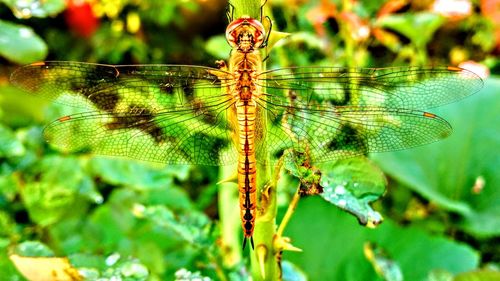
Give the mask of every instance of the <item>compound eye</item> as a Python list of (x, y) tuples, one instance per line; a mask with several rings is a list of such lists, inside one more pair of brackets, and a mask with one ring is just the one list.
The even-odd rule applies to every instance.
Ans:
[(265, 33), (265, 29), (261, 22), (255, 19), (251, 18), (248, 20), (249, 25), (253, 27), (254, 29), (254, 48), (258, 48), (262, 46), (264, 43), (265, 37), (266, 37)]
[(237, 47), (237, 36), (236, 32), (232, 31), (234, 32), (228, 33), (230, 34), (226, 33), (226, 39), (229, 45), (233, 48)]
[(258, 48), (262, 46), (264, 42), (265, 38), (265, 35), (261, 32), (258, 30), (256, 30), (255, 35), (254, 44), (254, 48)]
[(225, 37), (226, 35), (226, 39), (229, 45), (233, 48), (237, 46), (238, 35), (236, 30), (242, 23), (243, 22), (242, 19), (237, 19), (229, 24), (226, 30)]
[(229, 45), (233, 48), (238, 47), (239, 39), (239, 35), (244, 31), (249, 29), (249, 28), (253, 29), (252, 34), (253, 41), (252, 39), (253, 48), (259, 48), (264, 43), (265, 37), (265, 33), (263, 25), (259, 21), (248, 16), (242, 16), (242, 17), (234, 21), (229, 24), (226, 30), (226, 39)]

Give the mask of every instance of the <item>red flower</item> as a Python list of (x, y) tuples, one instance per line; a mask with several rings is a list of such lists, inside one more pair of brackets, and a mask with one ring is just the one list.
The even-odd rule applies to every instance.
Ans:
[(71, 30), (79, 36), (86, 38), (89, 38), (95, 32), (99, 25), (99, 20), (94, 14), (91, 6), (89, 2), (82, 0), (68, 0), (66, 9), (64, 14), (66, 22), (70, 30)]

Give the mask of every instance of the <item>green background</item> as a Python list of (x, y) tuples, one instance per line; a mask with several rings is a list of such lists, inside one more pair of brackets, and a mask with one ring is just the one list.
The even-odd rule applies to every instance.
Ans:
[[(224, 40), (227, 2), (221, 1), (92, 1), (91, 11), (60, 0), (49, 0), (40, 5), (5, 0), (0, 2), (0, 262), (1, 280), (24, 280), (9, 259), (9, 255), (69, 257), (72, 264), (90, 279), (119, 277), (125, 280), (186, 280), (201, 276), (215, 280), (248, 280), (248, 248), (236, 265), (224, 265), (224, 252), (219, 246), (218, 194), (219, 167), (169, 166), (84, 154), (63, 154), (47, 144), (42, 137), (43, 126), (61, 115), (65, 108), (29, 95), (9, 85), (9, 74), (19, 65), (42, 60), (70, 60), (116, 64), (145, 63), (166, 63), (214, 66), (216, 60), (228, 58), (230, 48)], [(370, 159), (336, 164), (329, 168), (338, 182), (357, 180), (365, 184), (358, 189), (347, 186), (359, 208), (358, 219), (378, 211), (385, 221), (374, 230), (359, 225), (356, 218), (317, 196), (301, 199), (285, 233), (302, 252), (284, 252), (282, 259), (284, 280), (494, 280), (499, 280), (498, 265), (500, 258), (500, 156), (499, 71), (498, 23), (486, 7), (487, 1), (473, 1), (473, 10), (464, 17), (452, 18), (432, 12), (432, 4), (407, 3), (383, 17), (379, 14), (388, 7), (385, 1), (318, 1), (269, 1), (263, 12), (273, 20), (272, 46), (267, 63), (268, 69), (289, 66), (320, 66), (361, 67), (452, 65), (471, 60), (486, 66), (491, 72), (482, 91), (471, 97), (433, 111), (454, 125), (454, 135), (440, 142), (410, 150), (370, 155)], [(283, 215), (297, 186), (296, 178), (283, 174), (278, 197), (278, 222)], [(368, 241), (375, 256), (371, 263), (367, 258)], [(87, 35), (83, 31), (97, 21), (98, 26)], [(277, 31), (293, 34), (282, 41)], [(483, 181), (481, 191), (473, 192), (473, 186)], [(75, 15), (74, 8), (83, 19), (75, 25)], [(380, 171), (388, 178), (384, 197), (376, 200), (384, 191), (386, 181)], [(368, 27), (371, 32), (363, 38), (363, 27)], [(133, 27), (138, 18), (140, 27)]]

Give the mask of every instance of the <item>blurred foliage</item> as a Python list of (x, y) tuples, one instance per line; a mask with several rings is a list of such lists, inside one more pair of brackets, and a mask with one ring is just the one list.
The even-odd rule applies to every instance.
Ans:
[[(72, 266), (87, 279), (124, 280), (248, 280), (247, 255), (230, 265), (226, 264), (227, 252), (220, 246), (216, 191), (220, 171), (214, 167), (165, 166), (122, 159), (99, 157), (83, 153), (75, 155), (62, 154), (47, 145), (42, 136), (43, 125), (60, 116), (65, 109), (22, 93), (8, 84), (8, 76), (15, 65), (41, 60), (71, 60), (107, 63), (172, 63), (214, 66), (217, 59), (226, 59), (230, 50), (224, 38), (226, 2), (222, 1), (85, 1), (37, 0), (17, 1), (1, 0), (0, 5), (0, 187), (0, 270), (3, 280), (24, 280), (10, 257), (17, 255), (43, 258), (68, 257)], [(284, 253), (282, 266), (284, 280), (400, 280), (400, 273), (404, 280), (498, 280), (500, 213), (498, 133), (500, 99), (497, 94), (499, 88), (500, 12), (491, 8), (492, 1), (461, 1), (471, 4), (469, 11), (452, 13), (438, 8), (439, 1), (268, 1), (263, 12), (273, 20), (268, 69), (289, 66), (323, 66), (376, 67), (400, 65), (458, 65), (471, 60), (489, 68), (492, 74), (482, 92), (464, 101), (447, 106), (438, 112), (455, 126), (455, 134), (445, 141), (416, 149), (376, 155), (371, 158), (390, 178), (385, 198), (369, 205), (384, 192), (385, 180), (371, 161), (354, 159), (325, 165), (321, 185), (325, 187), (324, 200), (308, 198), (301, 201), (286, 231), (303, 253)], [(298, 181), (296, 177), (318, 179), (301, 168), (288, 167), (279, 185), (279, 217), (284, 214)], [(379, 221), (381, 213), (386, 220), (376, 229), (362, 228), (351, 216), (332, 207), (328, 201), (355, 214), (360, 221)], [(37, 267), (34, 260), (21, 260), (30, 266)], [(279, 31), (292, 34), (279, 41), (284, 36)]]
[[(497, 95), (500, 84), (499, 79), (491, 79), (480, 94), (469, 98), (466, 104), (456, 103), (440, 108), (439, 113), (455, 126), (454, 134), (441, 142), (427, 146), (410, 150), (376, 155), (374, 159), (383, 169), (400, 183), (405, 185), (436, 205), (441, 209), (460, 214), (460, 218), (454, 218), (462, 230), (479, 238), (495, 237), (500, 235), (500, 198), (494, 184), (500, 182), (500, 174), (497, 169), (500, 165), (500, 157), (491, 151), (500, 141), (497, 125), (500, 121), (500, 116), (495, 110), (500, 107), (500, 100)], [(429, 206), (423, 218), (431, 216), (435, 211), (433, 206)], [(450, 171), (447, 167), (454, 167)]]

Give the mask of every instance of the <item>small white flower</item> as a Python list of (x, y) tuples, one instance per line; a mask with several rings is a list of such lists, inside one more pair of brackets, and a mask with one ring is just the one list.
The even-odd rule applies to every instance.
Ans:
[(470, 15), (472, 11), (472, 3), (468, 0), (436, 0), (432, 6), (432, 11), (442, 15), (446, 17), (462, 17)]

